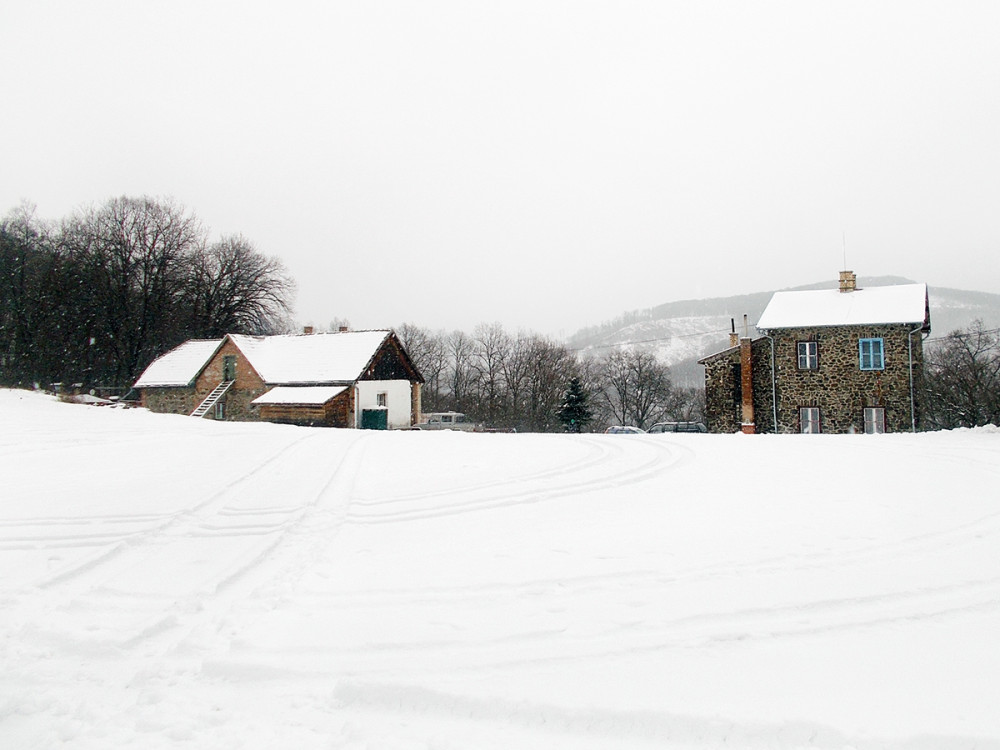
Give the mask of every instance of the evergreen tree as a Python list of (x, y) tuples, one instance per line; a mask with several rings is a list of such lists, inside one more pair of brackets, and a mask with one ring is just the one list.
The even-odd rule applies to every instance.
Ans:
[(559, 421), (563, 424), (565, 431), (575, 433), (581, 432), (592, 421), (593, 417), (591, 412), (587, 405), (588, 396), (578, 377), (572, 377), (570, 381), (562, 402), (557, 413)]

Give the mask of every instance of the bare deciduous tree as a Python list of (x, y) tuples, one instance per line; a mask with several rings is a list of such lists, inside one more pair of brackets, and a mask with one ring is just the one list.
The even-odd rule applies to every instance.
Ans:
[(934, 428), (974, 427), (989, 424), (1000, 425), (1000, 331), (985, 329), (982, 321), (978, 320), (965, 330), (953, 332), (932, 347), (927, 347), (923, 392), (924, 426)]
[(243, 235), (233, 235), (198, 249), (192, 252), (188, 295), (191, 301), (191, 317), (189, 328), (200, 335), (215, 338), (231, 332), (263, 335), (273, 333), (282, 319), (288, 312), (294, 285), (280, 260), (263, 255)]
[(668, 368), (657, 361), (656, 356), (647, 351), (622, 349), (610, 352), (602, 361), (602, 387), (600, 391), (604, 404), (613, 420), (621, 424), (628, 424), (645, 429), (668, 414), (673, 406), (674, 394)]

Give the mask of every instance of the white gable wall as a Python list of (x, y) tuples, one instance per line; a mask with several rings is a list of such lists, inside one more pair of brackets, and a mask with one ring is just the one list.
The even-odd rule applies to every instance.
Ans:
[(357, 382), (356, 426), (360, 426), (361, 412), (367, 408), (376, 408), (378, 404), (378, 393), (387, 393), (386, 400), (388, 411), (388, 428), (403, 428), (411, 426), (411, 383), (407, 380), (389, 380), (387, 381), (361, 381)]

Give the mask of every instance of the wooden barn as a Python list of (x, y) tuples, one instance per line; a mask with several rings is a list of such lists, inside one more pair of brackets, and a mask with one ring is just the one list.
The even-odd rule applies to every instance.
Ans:
[(153, 361), (134, 384), (144, 406), (152, 411), (236, 421), (260, 420), (305, 425), (380, 429), (409, 427), (419, 421), (421, 376), (395, 334), (389, 329), (259, 337), (231, 334), (216, 340), (189, 340)]

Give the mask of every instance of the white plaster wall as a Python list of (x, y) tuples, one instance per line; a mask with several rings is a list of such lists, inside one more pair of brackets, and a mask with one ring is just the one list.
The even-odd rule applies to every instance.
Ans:
[(411, 426), (411, 383), (407, 380), (392, 380), (388, 381), (358, 381), (357, 386), (357, 395), (356, 418), (360, 426), (360, 416), (363, 409), (377, 407), (377, 393), (382, 392), (387, 392), (388, 420), (388, 428), (403, 428)]

